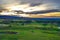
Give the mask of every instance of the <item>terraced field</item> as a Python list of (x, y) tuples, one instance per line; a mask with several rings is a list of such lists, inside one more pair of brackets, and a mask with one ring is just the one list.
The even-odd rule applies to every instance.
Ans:
[(51, 21), (53, 22), (47, 21), (32, 21), (34, 20), (30, 21), (23, 20), (21, 21), (22, 20), (16, 21), (5, 20), (1, 19), (0, 22), (0, 40), (60, 40), (60, 30), (59, 25), (60, 27), (59, 23), (60, 25), (60, 21)]

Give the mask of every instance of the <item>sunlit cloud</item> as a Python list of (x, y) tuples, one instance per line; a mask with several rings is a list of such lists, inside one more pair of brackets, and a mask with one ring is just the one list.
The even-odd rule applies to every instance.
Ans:
[[(10, 11), (17, 10), (21, 10), (25, 12), (31, 12), (38, 11), (51, 10), (56, 9), (60, 10), (60, 0), (0, 0), (0, 10), (3, 9), (8, 9)], [(55, 12), (51, 12), (49, 13), (41, 14), (41, 13), (36, 15), (35, 13), (34, 15), (32, 14), (33, 15), (27, 14), (20, 14), (17, 16), (21, 15), (19, 16), (28, 17), (43, 17), (54, 16), (60, 16), (60, 11), (59, 13)], [(8, 12), (2, 12), (1, 15), (4, 15), (2, 14), (7, 15), (18, 15), (12, 12), (6, 13)], [(49, 16), (47, 16), (47, 15), (48, 15)]]
[[(35, 11), (42, 10), (55, 9), (60, 9), (60, 1), (58, 0), (0, 0), (0, 5), (5, 8), (11, 7), (9, 9), (13, 8), (11, 9), (14, 10), (14, 9), (16, 10), (19, 9), (17, 10), (22, 10), (26, 12), (30, 12)], [(27, 6), (27, 4), (28, 4), (28, 5)]]

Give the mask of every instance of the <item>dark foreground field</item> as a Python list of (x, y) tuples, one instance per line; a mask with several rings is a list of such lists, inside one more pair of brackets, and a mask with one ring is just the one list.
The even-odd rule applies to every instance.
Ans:
[(60, 22), (60, 21), (35, 21), (31, 20), (33, 21), (20, 20), (14, 20), (12, 21), (8, 20), (0, 19), (0, 40), (60, 40), (60, 26), (59, 28), (60, 24), (59, 26)]

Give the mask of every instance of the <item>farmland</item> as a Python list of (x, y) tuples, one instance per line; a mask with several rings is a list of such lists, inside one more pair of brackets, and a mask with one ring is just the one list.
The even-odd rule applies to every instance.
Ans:
[(60, 24), (59, 26), (60, 22), (60, 21), (38, 21), (30, 20), (32, 21), (20, 20), (8, 20), (0, 19), (0, 40), (60, 40), (60, 26), (59, 28)]

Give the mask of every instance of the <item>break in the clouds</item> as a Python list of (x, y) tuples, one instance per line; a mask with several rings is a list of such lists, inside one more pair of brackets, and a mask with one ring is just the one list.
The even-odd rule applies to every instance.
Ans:
[[(5, 5), (5, 6), (8, 5), (22, 5), (26, 4), (24, 5), (29, 4), (26, 8), (26, 9), (23, 10), (27, 11), (25, 10), (30, 11), (34, 11), (43, 10), (56, 9), (60, 9), (60, 0), (0, 0), (0, 5), (3, 7)], [(22, 8), (24, 8), (23, 6)], [(3, 6), (2, 6), (2, 5), (3, 5)]]

